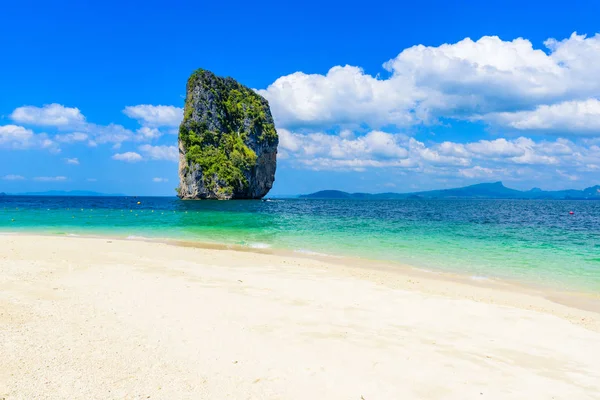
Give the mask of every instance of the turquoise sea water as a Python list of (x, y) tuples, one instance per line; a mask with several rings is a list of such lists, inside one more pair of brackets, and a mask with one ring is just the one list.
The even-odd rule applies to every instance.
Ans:
[(600, 292), (600, 201), (456, 200), (324, 200), (216, 201), (184, 202), (175, 198), (29, 197), (0, 196), (0, 232), (34, 232), (63, 235), (107, 235), (123, 237), (169, 238), (211, 243), (233, 244), (255, 248), (285, 249), (307, 254), (318, 253), (399, 262), (422, 268), (467, 274), (480, 279), (501, 278), (574, 290)]

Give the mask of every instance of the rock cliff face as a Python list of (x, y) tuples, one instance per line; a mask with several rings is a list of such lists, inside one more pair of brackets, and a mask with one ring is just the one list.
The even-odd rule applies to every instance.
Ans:
[(200, 69), (193, 73), (188, 81), (183, 121), (179, 130), (179, 169), (180, 185), (178, 189), (178, 196), (183, 199), (259, 199), (266, 195), (273, 185), (275, 172), (278, 137), (267, 100), (231, 78), (221, 78), (208, 71)]

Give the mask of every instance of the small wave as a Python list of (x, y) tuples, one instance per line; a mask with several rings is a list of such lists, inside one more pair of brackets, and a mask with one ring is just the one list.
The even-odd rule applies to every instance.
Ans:
[(479, 281), (488, 281), (491, 280), (487, 277), (483, 276), (472, 276), (470, 277), (472, 280)]
[(258, 243), (249, 243), (247, 246), (251, 248), (258, 249), (267, 249), (271, 247), (269, 244), (257, 242)]
[(146, 237), (140, 236), (131, 235), (126, 237), (127, 240), (149, 240), (151, 239)]
[(321, 253), (305, 249), (298, 249), (293, 251), (296, 253), (298, 253), (311, 256), (328, 257), (336, 258), (340, 258), (341, 257), (329, 254)]
[(76, 234), (68, 233), (65, 235), (68, 237), (78, 237), (81, 235)]

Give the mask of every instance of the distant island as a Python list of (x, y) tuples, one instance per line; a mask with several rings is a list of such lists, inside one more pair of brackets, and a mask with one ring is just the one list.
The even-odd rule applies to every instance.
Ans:
[(358, 200), (365, 199), (477, 199), (524, 199), (587, 200), (600, 200), (600, 185), (589, 187), (583, 190), (573, 190), (545, 191), (538, 188), (534, 188), (528, 191), (524, 191), (508, 188), (501, 182), (483, 183), (458, 188), (426, 191), (407, 193), (381, 193), (377, 194), (361, 193), (350, 193), (334, 190), (325, 190), (310, 194), (298, 196), (299, 198), (308, 199), (354, 199)]
[(52, 191), (38, 192), (27, 192), (23, 193), (5, 194), (12, 196), (65, 196), (88, 197), (121, 197), (125, 195), (121, 194), (108, 194), (91, 191), (77, 191), (79, 190), (71, 191), (66, 191), (50, 190)]

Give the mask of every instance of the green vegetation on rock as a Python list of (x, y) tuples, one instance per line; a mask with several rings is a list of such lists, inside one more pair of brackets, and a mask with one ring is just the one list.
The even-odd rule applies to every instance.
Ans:
[(257, 155), (253, 148), (265, 148), (277, 146), (278, 138), (269, 109), (267, 101), (252, 90), (229, 78), (220, 78), (208, 71), (199, 69), (188, 79), (184, 118), (179, 130), (179, 138), (186, 158), (185, 174), (189, 173), (190, 169), (199, 168), (202, 173), (203, 187), (217, 198), (228, 198), (237, 193), (242, 193), (248, 189), (248, 178), (257, 161)]

